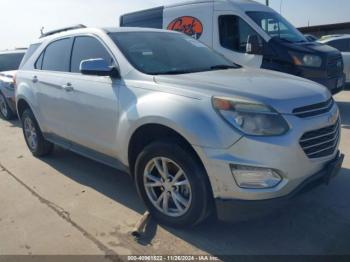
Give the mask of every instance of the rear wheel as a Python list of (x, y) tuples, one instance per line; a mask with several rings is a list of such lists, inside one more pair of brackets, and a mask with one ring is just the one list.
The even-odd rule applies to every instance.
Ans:
[(7, 120), (10, 120), (14, 118), (15, 116), (15, 115), (12, 111), (8, 104), (4, 95), (0, 92), (0, 113), (3, 118)]
[(196, 158), (190, 153), (185, 150), (179, 145), (167, 142), (156, 142), (146, 147), (139, 156), (136, 162), (136, 181), (138, 192), (144, 201), (151, 213), (153, 217), (163, 224), (176, 227), (181, 227), (192, 226), (201, 223), (210, 214), (212, 207), (212, 199), (208, 179), (205, 171)]
[(26, 109), (23, 113), (21, 117), (22, 124), (25, 140), (29, 149), (32, 153), (34, 156), (39, 157), (45, 156), (51, 153), (53, 149), (54, 145), (48, 141), (44, 139), (44, 138), (35, 118), (34, 115), (30, 109)]

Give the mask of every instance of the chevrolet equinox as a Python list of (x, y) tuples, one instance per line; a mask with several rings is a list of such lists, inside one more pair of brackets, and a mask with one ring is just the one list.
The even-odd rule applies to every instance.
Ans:
[(290, 197), (317, 181), (328, 181), (339, 172), (344, 157), (338, 150), (340, 135), (340, 121), (339, 110), (330, 93), (325, 87), (305, 79), (277, 72), (242, 67), (231, 62), (195, 39), (178, 32), (136, 28), (102, 29), (84, 28), (80, 26), (47, 34), (31, 45), (16, 77), (16, 101), (26, 143), (34, 156), (42, 157), (51, 153), (55, 144), (92, 159), (130, 173), (134, 180), (139, 195), (153, 216), (161, 223), (172, 226), (192, 226), (202, 222), (226, 203), (237, 201), (255, 201), (270, 200)]

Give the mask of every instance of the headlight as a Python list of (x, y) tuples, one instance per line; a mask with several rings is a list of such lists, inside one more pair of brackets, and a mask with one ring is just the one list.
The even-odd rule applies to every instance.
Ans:
[(14, 88), (14, 87), (13, 83), (5, 82), (3, 84), (6, 89), (13, 90)]
[(233, 100), (226, 98), (213, 97), (213, 106), (216, 111), (230, 124), (238, 129), (244, 133), (248, 135), (261, 136), (276, 136), (285, 134), (289, 130), (289, 126), (283, 117), (277, 112), (273, 109), (265, 105), (253, 102), (238, 100)]
[(317, 68), (322, 66), (322, 58), (316, 55), (305, 54), (294, 52), (290, 52), (290, 54), (292, 57), (294, 64), (298, 66), (302, 66), (313, 67)]

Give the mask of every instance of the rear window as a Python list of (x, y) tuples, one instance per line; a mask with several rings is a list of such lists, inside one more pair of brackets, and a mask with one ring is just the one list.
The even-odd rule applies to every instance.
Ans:
[(19, 67), (20, 68), (22, 68), (24, 65), (29, 59), (37, 49), (40, 45), (41, 44), (32, 44), (26, 52)]
[(16, 70), (18, 69), (24, 55), (24, 53), (10, 53), (6, 54), (0, 54), (0, 71), (9, 71)]
[(54, 71), (65, 72), (69, 72), (70, 70), (70, 58), (72, 43), (72, 39), (70, 38), (65, 38), (67, 39), (58, 40), (52, 43), (46, 47), (42, 64), (42, 70)]

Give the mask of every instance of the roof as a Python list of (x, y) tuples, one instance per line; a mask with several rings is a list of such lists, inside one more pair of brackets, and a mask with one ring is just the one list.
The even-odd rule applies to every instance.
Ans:
[(17, 48), (19, 49), (7, 50), (0, 51), (0, 54), (13, 54), (24, 53), (28, 50), (25, 48)]
[(321, 25), (317, 25), (313, 26), (303, 27), (298, 28), (301, 32), (306, 33), (311, 33), (317, 31), (326, 31), (344, 29), (349, 29), (350, 27), (350, 22), (343, 22), (345, 23), (340, 23)]

